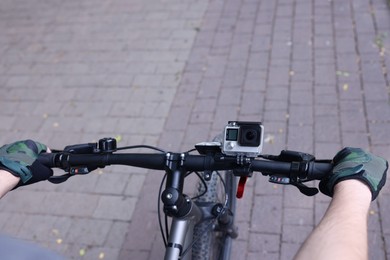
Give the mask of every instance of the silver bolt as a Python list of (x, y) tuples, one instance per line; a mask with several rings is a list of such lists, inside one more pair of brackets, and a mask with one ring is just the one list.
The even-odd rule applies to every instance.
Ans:
[(167, 199), (172, 199), (173, 195), (170, 193), (169, 192), (166, 196)]

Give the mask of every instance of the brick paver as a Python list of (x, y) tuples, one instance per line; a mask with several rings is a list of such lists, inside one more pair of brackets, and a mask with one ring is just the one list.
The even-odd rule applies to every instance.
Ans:
[[(375, 43), (375, 37), (379, 32), (388, 30), (389, 11), (382, 3), (365, 1), (212, 1), (208, 8), (188, 61), (159, 144), (185, 150), (196, 142), (209, 139), (223, 128), (228, 119), (263, 120), (267, 132), (265, 149), (266, 153), (276, 153), (285, 148), (315, 153), (319, 158), (330, 158), (343, 146), (358, 146), (370, 149), (387, 158), (390, 154), (387, 128), (389, 124), (388, 85), (386, 61), (388, 55), (380, 53)], [(257, 176), (251, 180), (245, 196), (238, 204), (237, 220), (241, 233), (234, 246), (233, 259), (291, 259), (305, 238), (322, 217), (329, 202), (325, 196), (305, 197), (292, 187), (277, 187), (266, 182), (265, 177)], [(146, 260), (161, 257), (162, 243), (158, 232), (143, 234), (140, 240), (144, 241), (140, 246), (136, 233), (144, 218), (133, 221), (121, 256), (135, 259), (142, 251)], [(388, 192), (384, 191), (379, 200), (372, 205), (370, 216), (370, 259), (387, 259), (388, 250), (383, 239), (387, 239), (383, 217), (385, 213), (382, 200), (386, 200)], [(153, 185), (144, 188), (143, 193), (153, 192)], [(140, 199), (138, 206), (148, 201)], [(152, 217), (153, 209), (146, 209)], [(184, 134), (176, 135), (169, 131), (179, 132)], [(362, 16), (364, 21), (356, 21)], [(382, 17), (376, 16), (377, 10)], [(153, 243), (151, 237), (157, 238)]]
[[(119, 1), (102, 3), (90, 0), (46, 3), (36, 0), (0, 3), (0, 120), (0, 142), (33, 137), (58, 148), (71, 143), (88, 142), (107, 135), (120, 137), (121, 145), (142, 143), (156, 145), (169, 150), (189, 150), (197, 142), (208, 140), (221, 131), (229, 119), (263, 121), (266, 131), (264, 153), (276, 153), (285, 148), (313, 153), (319, 158), (331, 158), (342, 146), (360, 146), (390, 159), (390, 111), (389, 100), (390, 80), (388, 70), (390, 63), (390, 10), (385, 0), (322, 1), (316, 0), (256, 0), (172, 1), (168, 4), (163, 1)], [(3, 232), (46, 245), (70, 258), (95, 259), (162, 259), (163, 245), (158, 229), (155, 203), (160, 179), (155, 176), (159, 173), (135, 169), (113, 167), (98, 171), (85, 177), (75, 178), (62, 185), (39, 184), (10, 193), (0, 204), (0, 227)], [(291, 259), (307, 235), (323, 216), (329, 202), (325, 196), (305, 197), (296, 188), (271, 185), (260, 173), (249, 181), (244, 198), (238, 201), (237, 218), (240, 235), (233, 245), (233, 259)], [(390, 189), (386, 187), (370, 210), (369, 227), (370, 259), (388, 259), (390, 255), (389, 204)], [(86, 249), (85, 255), (80, 257), (80, 249)]]
[[(103, 3), (99, 1), (55, 1), (49, 2), (36, 0), (32, 1), (3, 1), (0, 5), (0, 118), (2, 122), (0, 129), (0, 142), (4, 143), (23, 138), (37, 139), (55, 148), (62, 148), (68, 144), (95, 141), (99, 138), (107, 136), (120, 137), (119, 145), (146, 143), (155, 145), (161, 133), (195, 37), (208, 1), (185, 2), (172, 0), (168, 5), (162, 1), (119, 1)], [(74, 178), (65, 184), (57, 186), (46, 183), (24, 188), (11, 193), (1, 201), (1, 230), (13, 236), (34, 241), (49, 247), (70, 258), (96, 259), (100, 256), (106, 259), (117, 259), (136, 205), (137, 199), (145, 179), (146, 170), (133, 170), (123, 167), (114, 167), (96, 171), (85, 178)]]

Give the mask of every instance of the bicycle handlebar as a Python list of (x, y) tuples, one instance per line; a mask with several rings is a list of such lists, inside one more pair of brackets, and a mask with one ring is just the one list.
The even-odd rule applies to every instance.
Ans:
[[(81, 166), (88, 167), (93, 169), (100, 168), (110, 165), (124, 165), (144, 168), (158, 170), (163, 170), (167, 168), (167, 162), (171, 161), (168, 157), (173, 153), (160, 154), (134, 153), (114, 154), (116, 153), (96, 154), (75, 154), (63, 152), (57, 153), (46, 153), (39, 156), (38, 160), (49, 168), (60, 168), (65, 170), (71, 167), (77, 167)], [(263, 175), (276, 175), (286, 177), (291, 177), (291, 174), (296, 173), (300, 180), (306, 181), (313, 180), (320, 180), (333, 169), (333, 165), (329, 162), (320, 161), (298, 162), (292, 162), (274, 161), (252, 159), (246, 165), (251, 171), (262, 172)], [(220, 155), (221, 156), (199, 155), (192, 155), (184, 154), (175, 154), (182, 156), (180, 164), (187, 171), (204, 171), (235, 170), (245, 167), (238, 163), (236, 157)]]
[[(49, 181), (53, 183), (60, 183), (66, 181), (69, 177), (80, 174), (86, 174), (98, 168), (103, 168), (109, 165), (124, 165), (156, 170), (164, 170), (168, 175), (169, 184), (181, 191), (183, 186), (185, 176), (181, 173), (204, 171), (206, 180), (209, 172), (223, 170), (231, 170), (235, 176), (241, 177), (240, 183), (244, 186), (246, 178), (251, 176), (254, 171), (270, 176), (269, 181), (278, 184), (290, 184), (296, 186), (300, 191), (306, 195), (311, 196), (319, 191), (315, 188), (309, 188), (301, 183), (313, 180), (321, 180), (332, 170), (333, 166), (330, 161), (315, 161), (314, 156), (305, 153), (283, 150), (279, 156), (265, 155), (261, 155), (262, 159), (241, 155), (227, 155), (221, 152), (220, 143), (200, 143), (195, 146), (200, 155), (190, 155), (188, 152), (184, 153), (175, 153), (165, 152), (159, 149), (148, 146), (137, 146), (117, 148), (115, 139), (111, 138), (99, 139), (99, 143), (78, 144), (65, 147), (63, 151), (53, 151), (53, 153), (41, 154), (37, 159), (43, 164), (51, 168), (60, 168), (68, 172), (65, 175), (49, 177)], [(156, 149), (162, 153), (116, 153), (121, 150), (140, 147)]]

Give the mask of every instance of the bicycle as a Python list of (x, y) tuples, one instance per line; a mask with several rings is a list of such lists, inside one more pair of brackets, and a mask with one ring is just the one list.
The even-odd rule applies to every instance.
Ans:
[[(316, 160), (314, 156), (306, 153), (284, 150), (278, 156), (261, 154), (263, 133), (262, 123), (242, 122), (230, 122), (225, 128), (224, 135), (220, 136), (212, 142), (205, 142), (195, 145), (195, 149), (186, 152), (178, 153), (167, 152), (155, 147), (144, 145), (129, 146), (118, 148), (114, 138), (103, 138), (97, 143), (89, 143), (66, 146), (63, 150), (55, 150), (51, 153), (41, 154), (38, 159), (48, 167), (64, 169), (66, 174), (51, 177), (49, 181), (56, 184), (62, 183), (73, 176), (87, 174), (98, 168), (103, 168), (110, 165), (124, 165), (165, 171), (159, 192), (165, 217), (165, 231), (159, 214), (160, 228), (166, 250), (164, 259), (168, 260), (181, 259), (229, 259), (230, 255), (232, 240), (238, 236), (238, 231), (234, 224), (234, 218), (236, 199), (243, 196), (246, 180), (255, 172), (260, 172), (265, 176), (269, 176), (269, 181), (276, 184), (291, 185), (295, 186), (305, 195), (312, 196), (319, 192), (317, 188), (305, 186), (304, 182), (322, 179), (333, 167), (330, 160)], [(199, 179), (198, 191), (196, 196), (192, 198), (183, 193), (184, 183), (186, 179), (191, 173), (195, 173)], [(120, 151), (140, 148), (152, 149), (160, 153), (121, 153)], [(198, 151), (199, 155), (189, 154), (194, 151)], [(241, 177), (237, 185), (235, 177)], [(164, 182), (166, 186), (162, 192)], [(223, 196), (219, 199), (221, 191)], [(224, 171), (223, 175), (218, 171)], [(170, 228), (168, 223), (171, 219)], [(158, 203), (160, 209), (160, 199)]]

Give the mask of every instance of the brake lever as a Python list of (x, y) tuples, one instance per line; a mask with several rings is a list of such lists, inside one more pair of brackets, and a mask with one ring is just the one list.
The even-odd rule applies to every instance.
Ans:
[(57, 176), (53, 176), (49, 177), (48, 181), (54, 184), (59, 184), (64, 182), (68, 180), (72, 175), (68, 173), (63, 175)]
[(300, 192), (307, 196), (312, 196), (316, 195), (319, 191), (317, 188), (313, 187), (309, 187), (301, 183), (297, 182), (296, 183), (292, 182), (290, 184), (298, 188)]
[(312, 196), (316, 195), (319, 191), (317, 188), (313, 187), (309, 187), (300, 182), (295, 182), (291, 180), (291, 179), (287, 177), (285, 177), (273, 176), (275, 175), (271, 176), (270, 175), (269, 182), (277, 184), (288, 185), (292, 185), (298, 188), (300, 192), (307, 196)]

